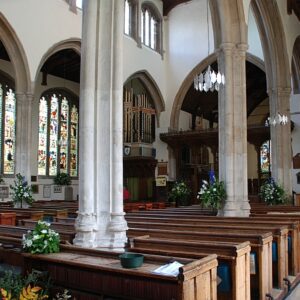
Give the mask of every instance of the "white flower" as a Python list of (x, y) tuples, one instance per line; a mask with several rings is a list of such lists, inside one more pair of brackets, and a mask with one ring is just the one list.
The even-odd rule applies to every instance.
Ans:
[(45, 230), (44, 228), (41, 232), (41, 233), (46, 234), (47, 232), (46, 228)]

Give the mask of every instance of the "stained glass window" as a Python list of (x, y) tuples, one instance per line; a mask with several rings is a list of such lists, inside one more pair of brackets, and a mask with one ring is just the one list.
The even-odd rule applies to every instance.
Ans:
[(261, 173), (268, 173), (270, 172), (271, 164), (271, 143), (269, 139), (268, 141), (264, 142), (261, 147), (260, 150), (260, 157)]
[[(15, 122), (16, 118), (16, 102), (15, 95), (10, 88), (6, 93), (5, 99), (1, 101), (3, 106), (4, 104), (4, 120), (0, 119), (4, 130), (3, 158), (3, 174), (14, 174), (15, 162), (15, 134), (16, 126)], [(2, 118), (2, 114), (3, 109), (1, 106), (1, 116)], [(1, 98), (3, 99), (3, 90)]]
[(78, 121), (79, 117), (78, 108), (74, 102), (78, 102), (73, 100), (67, 95), (58, 92), (57, 94), (53, 93), (49, 95), (46, 95), (40, 99), (39, 110), (39, 136), (38, 159), (38, 175), (44, 175), (55, 176), (58, 172), (63, 173), (67, 173), (74, 177), (78, 176)]

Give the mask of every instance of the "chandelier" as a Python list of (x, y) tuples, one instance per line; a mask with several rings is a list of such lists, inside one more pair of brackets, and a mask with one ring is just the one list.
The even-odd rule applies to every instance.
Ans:
[(274, 126), (279, 125), (286, 125), (288, 122), (288, 117), (285, 115), (278, 113), (278, 114), (274, 116), (276, 117), (268, 117), (268, 118), (265, 123), (265, 126), (270, 126), (270, 125)]
[[(225, 76), (218, 71), (216, 73), (209, 64), (207, 70), (197, 75), (194, 78), (194, 87), (196, 90), (208, 92), (209, 91), (213, 92), (214, 90), (219, 91), (220, 86), (221, 84), (225, 85)], [(210, 45), (209, 26), (209, 21), (208, 0), (207, 1), (207, 17), (207, 29), (208, 51), (208, 56), (209, 54)]]

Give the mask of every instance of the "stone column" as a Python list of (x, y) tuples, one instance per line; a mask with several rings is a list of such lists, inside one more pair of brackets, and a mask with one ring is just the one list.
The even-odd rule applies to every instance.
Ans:
[(80, 179), (79, 186), (80, 194), (79, 215), (77, 221), (77, 233), (74, 243), (83, 246), (90, 246), (117, 251), (123, 251), (126, 240), (127, 224), (124, 217), (123, 208), (123, 135), (122, 131), (123, 119), (123, 100), (122, 96), (123, 86), (122, 76), (123, 56), (123, 34), (124, 2), (117, 0), (103, 0), (99, 1), (85, 1), (83, 7), (82, 71), (81, 75), (80, 134)]
[(94, 201), (97, 201), (96, 194), (96, 184), (95, 180), (96, 172), (96, 149), (97, 132), (96, 130), (97, 116), (95, 109), (97, 105), (97, 94), (96, 90), (97, 82), (97, 63), (98, 47), (97, 43), (98, 37), (98, 18), (97, 14), (99, 5), (97, 1), (84, 1), (83, 6), (82, 46), (81, 49), (81, 71), (80, 94), (80, 99), (79, 138), (80, 142), (79, 155), (79, 210), (75, 225), (76, 231), (76, 236), (73, 242), (76, 245), (84, 247), (96, 247), (95, 239), (96, 221), (94, 206)]
[(126, 234), (127, 226), (127, 222), (125, 221), (123, 207), (123, 43), (124, 21), (124, 1), (114, 0), (108, 5), (106, 4), (110, 14), (112, 15), (112, 18), (107, 20), (111, 25), (111, 30), (108, 30), (111, 37), (106, 37), (112, 40), (110, 44), (111, 48), (107, 56), (111, 56), (111, 60), (110, 69), (112, 72), (111, 80), (108, 85), (113, 87), (110, 93), (111, 111), (110, 136), (110, 149), (111, 163), (110, 167), (111, 181), (110, 189), (111, 215), (111, 220), (108, 228), (110, 235), (111, 244), (108, 246), (111, 248), (122, 251), (127, 240)]
[(272, 118), (276, 117), (278, 113), (288, 116), (288, 123), (284, 125), (277, 124), (275, 125), (270, 124), (271, 142), (271, 172), (272, 176), (277, 183), (283, 186), (288, 195), (292, 195), (292, 179), (291, 175), (292, 163), (291, 131), (290, 116), (290, 112), (289, 108), (291, 89), (289, 88), (276, 88), (278, 89), (268, 91), (269, 96), (270, 108), (270, 117)]
[(224, 181), (226, 185), (227, 199), (224, 206), (218, 214), (226, 216), (249, 216), (250, 208), (248, 198), (247, 167), (247, 118), (246, 95), (246, 86), (245, 57), (247, 48), (246, 44), (223, 43), (221, 46), (219, 61), (219, 68), (225, 75), (225, 86), (220, 89), (219, 96), (219, 178)]
[(31, 179), (31, 167), (30, 169), (31, 153), (31, 117), (32, 113), (31, 113), (33, 97), (33, 94), (29, 93), (23, 93), (18, 91), (15, 93), (17, 106), (16, 109), (17, 113), (16, 130), (16, 146), (15, 169), (15, 174), (19, 173), (26, 178), (29, 183)]

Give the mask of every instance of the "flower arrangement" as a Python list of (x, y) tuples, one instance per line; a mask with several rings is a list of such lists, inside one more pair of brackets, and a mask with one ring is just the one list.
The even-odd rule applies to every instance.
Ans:
[(221, 208), (222, 203), (226, 198), (227, 197), (226, 192), (225, 185), (223, 181), (218, 181), (215, 177), (214, 173), (210, 171), (210, 177), (209, 182), (205, 180), (204, 179), (200, 190), (198, 193), (197, 198), (202, 203), (204, 207), (211, 207), (215, 209), (217, 209)]
[(188, 186), (184, 181), (176, 181), (173, 185), (169, 193), (169, 197), (170, 201), (172, 201), (176, 202), (176, 206), (181, 205), (186, 205), (187, 203), (188, 197), (189, 197), (191, 193), (191, 189)]
[(286, 203), (288, 199), (286, 194), (283, 188), (275, 182), (273, 178), (271, 177), (261, 186), (259, 195), (263, 200), (265, 202), (269, 205), (284, 204)]
[(23, 201), (28, 204), (30, 205), (33, 203), (34, 199), (32, 195), (32, 190), (31, 186), (29, 186), (24, 176), (22, 176), (19, 172), (17, 175), (16, 173), (16, 178), (14, 181), (14, 185), (10, 185), (10, 189), (12, 189), (12, 193), (13, 199), (14, 204), (20, 203), (21, 209), (23, 205)]
[(69, 174), (65, 173), (56, 173), (58, 174), (54, 177), (53, 182), (54, 180), (54, 184), (59, 185), (70, 185), (71, 183), (71, 178)]
[(59, 247), (60, 239), (59, 234), (54, 231), (55, 230), (50, 229), (50, 224), (46, 222), (42, 221), (38, 221), (33, 231), (29, 231), (25, 234), (23, 236), (22, 242), (24, 250), (33, 254), (37, 254), (54, 253), (59, 252)]

